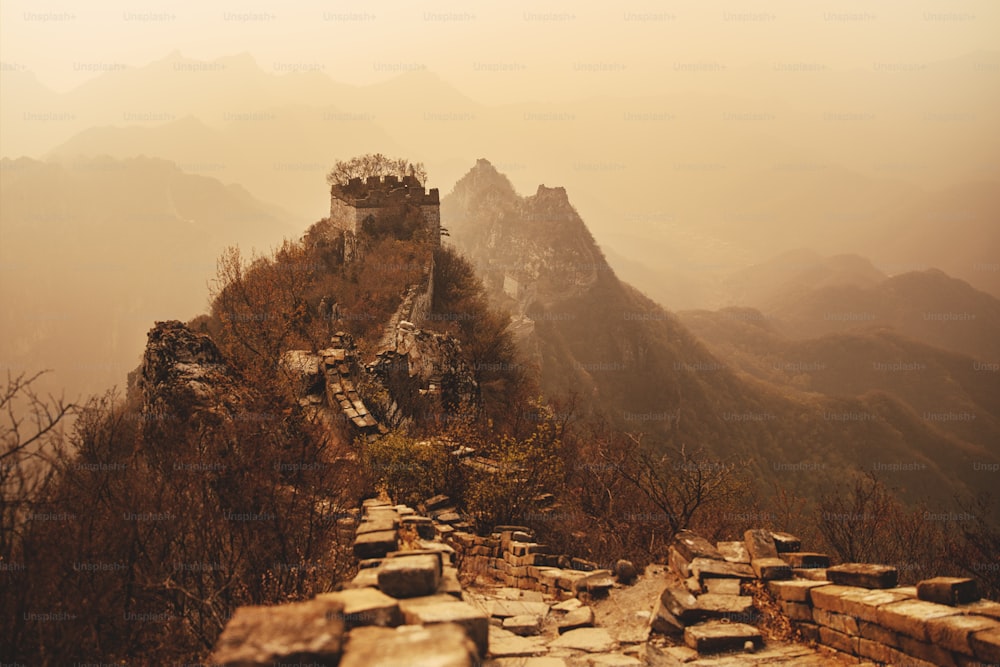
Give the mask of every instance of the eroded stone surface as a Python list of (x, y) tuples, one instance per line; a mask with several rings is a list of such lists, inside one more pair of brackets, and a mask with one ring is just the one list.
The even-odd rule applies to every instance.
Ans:
[(886, 589), (896, 587), (898, 580), (898, 572), (896, 568), (884, 565), (861, 563), (848, 563), (827, 568), (826, 577), (834, 584), (872, 589)]
[(340, 601), (327, 599), (288, 604), (270, 607), (258, 606), (241, 607), (236, 610), (218, 640), (210, 661), (218, 665), (238, 665), (242, 667), (270, 667), (276, 663), (295, 659), (307, 661), (334, 662), (341, 653), (345, 626), (343, 616), (344, 603)]
[(403, 626), (394, 629), (373, 627), (357, 628), (352, 630), (339, 667), (371, 667), (375, 665), (387, 667), (472, 667), (479, 664), (475, 646), (462, 628), (451, 623), (425, 626)]
[(760, 647), (763, 643), (760, 631), (752, 626), (740, 623), (727, 623), (719, 621), (709, 621), (697, 625), (686, 627), (684, 635), (686, 645), (700, 653), (716, 653), (726, 651), (742, 649), (746, 641), (751, 641), (755, 647)]

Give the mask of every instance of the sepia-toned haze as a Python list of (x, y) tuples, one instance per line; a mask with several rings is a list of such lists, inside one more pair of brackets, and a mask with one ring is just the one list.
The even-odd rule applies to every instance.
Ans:
[(818, 257), (858, 254), (884, 276), (936, 268), (1000, 297), (1000, 6), (993, 2), (627, 2), (622, 4), (403, 2), (269, 4), (4, 2), (0, 7), (0, 179), (0, 368), (56, 370), (53, 382), (77, 394), (121, 384), (142, 350), (145, 332), (155, 319), (189, 318), (204, 310), (217, 255), (229, 244), (264, 249), (298, 236), (329, 209), (325, 173), (336, 159), (376, 150), (425, 162), (430, 183), (445, 195), (479, 157), (487, 157), (525, 195), (541, 184), (563, 186), (619, 274), (671, 310), (763, 305), (735, 287), (740, 271), (764, 262), (779, 279), (802, 268), (802, 258), (773, 262), (783, 252), (805, 250)]

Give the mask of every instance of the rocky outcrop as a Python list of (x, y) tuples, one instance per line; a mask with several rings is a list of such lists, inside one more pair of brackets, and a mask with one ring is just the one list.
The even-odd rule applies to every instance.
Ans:
[(129, 375), (129, 394), (139, 403), (141, 412), (138, 418), (147, 432), (170, 423), (184, 423), (217, 424), (238, 417), (244, 406), (248, 393), (209, 336), (195, 332), (179, 321), (156, 322), (148, 334), (148, 340), (141, 365)]

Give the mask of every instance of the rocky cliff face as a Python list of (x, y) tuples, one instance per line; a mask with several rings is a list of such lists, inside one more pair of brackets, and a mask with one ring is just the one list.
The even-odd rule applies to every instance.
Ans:
[(180, 321), (156, 322), (148, 334), (148, 341), (141, 365), (129, 376), (130, 392), (141, 402), (143, 421), (154, 422), (169, 419), (232, 419), (240, 410), (247, 391), (239, 385), (237, 374), (230, 368), (209, 336), (193, 332)]

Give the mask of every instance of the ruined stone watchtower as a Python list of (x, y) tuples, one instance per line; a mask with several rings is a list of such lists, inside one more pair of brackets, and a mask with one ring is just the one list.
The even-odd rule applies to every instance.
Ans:
[(437, 188), (426, 191), (417, 178), (410, 176), (399, 178), (387, 175), (382, 178), (372, 176), (364, 180), (354, 177), (346, 184), (334, 184), (331, 189), (330, 221), (334, 229), (344, 233), (345, 243), (345, 258), (354, 255), (355, 240), (366, 221), (381, 222), (390, 217), (401, 217), (418, 209), (434, 243), (440, 244), (440, 211), (439, 192)]

